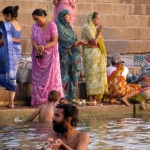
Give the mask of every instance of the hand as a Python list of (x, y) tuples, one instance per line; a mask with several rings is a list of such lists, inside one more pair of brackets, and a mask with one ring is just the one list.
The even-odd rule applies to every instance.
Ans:
[(79, 41), (75, 41), (75, 42), (74, 46), (77, 47), (79, 46)]
[(63, 142), (59, 139), (55, 140), (55, 141), (51, 138), (49, 138), (45, 143), (43, 147), (42, 146), (42, 150), (57, 150), (61, 147), (62, 143)]
[(38, 51), (44, 51), (44, 47), (45, 46), (42, 45), (38, 46)]
[(41, 56), (43, 53), (44, 49), (43, 45), (39, 45), (41, 46), (38, 46), (37, 51), (38, 56)]
[(81, 40), (79, 40), (79, 44), (87, 45), (88, 41), (87, 41), (83, 39)]
[(52, 150), (57, 150), (61, 147), (62, 143), (63, 142), (59, 139), (55, 140), (55, 141), (52, 145)]
[(99, 25), (97, 29), (98, 35), (102, 35), (103, 29), (103, 25)]

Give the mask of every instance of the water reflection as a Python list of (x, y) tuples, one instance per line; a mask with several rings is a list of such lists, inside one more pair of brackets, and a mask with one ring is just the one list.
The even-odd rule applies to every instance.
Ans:
[[(81, 119), (81, 120), (78, 125), (77, 129), (81, 131), (87, 131), (90, 135), (91, 140), (89, 145), (88, 150), (149, 150), (150, 138), (150, 118), (148, 117), (143, 117), (145, 118), (139, 117), (135, 118), (131, 117), (118, 118), (98, 117), (90, 117), (92, 118)], [(14, 123), (10, 122), (3, 122), (1, 123), (0, 124), (0, 145), (2, 150), (16, 150), (14, 149), (19, 150), (19, 149), (26, 150), (35, 150), (41, 149), (42, 146), (46, 138), (48, 133), (52, 128), (52, 126), (48, 124), (42, 124), (35, 122), (28, 124), (19, 123), (19, 124)]]

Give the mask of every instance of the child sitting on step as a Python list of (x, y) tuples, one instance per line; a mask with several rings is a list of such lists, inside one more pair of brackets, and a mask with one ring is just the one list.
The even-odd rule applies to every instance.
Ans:
[(48, 122), (46, 121), (52, 122), (52, 120), (54, 112), (54, 107), (59, 103), (61, 94), (59, 94), (61, 93), (55, 90), (53, 90), (49, 93), (48, 98), (48, 102), (45, 103), (39, 106), (37, 109), (26, 121), (27, 122), (33, 121), (38, 114), (39, 116), (39, 122)]

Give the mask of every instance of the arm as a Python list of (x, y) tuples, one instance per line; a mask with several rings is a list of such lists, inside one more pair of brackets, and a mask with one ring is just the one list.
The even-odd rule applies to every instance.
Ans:
[(32, 46), (37, 50), (38, 50), (38, 46), (36, 42), (32, 39), (31, 38)]
[(97, 29), (97, 36), (90, 41), (92, 44), (96, 46), (98, 43), (100, 38), (102, 37), (103, 27), (102, 25), (99, 25)]
[(87, 133), (80, 133), (79, 140), (79, 142), (77, 146), (76, 150), (87, 150), (88, 145), (90, 140), (89, 134)]
[(60, 0), (53, 0), (53, 4), (56, 5), (58, 4)]
[[(97, 37), (96, 39), (94, 32), (93, 33), (90, 27), (85, 27), (83, 30), (83, 36), (84, 34), (83, 38), (87, 37), (85, 38), (88, 39), (88, 42), (86, 46), (89, 47), (95, 46), (94, 47), (99, 45), (97, 44), (99, 40), (100, 37)], [(97, 36), (99, 36), (98, 34)]]
[(36, 116), (40, 113), (40, 107), (38, 107), (36, 111), (28, 118), (27, 118), (26, 122), (29, 122), (34, 120)]
[(46, 45), (42, 45), (44, 46), (44, 49), (46, 49), (54, 47), (57, 43), (58, 39), (58, 35), (53, 35), (52, 37), (52, 41), (48, 42)]

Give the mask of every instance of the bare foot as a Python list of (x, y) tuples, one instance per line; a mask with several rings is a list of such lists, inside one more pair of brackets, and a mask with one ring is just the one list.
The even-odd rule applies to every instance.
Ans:
[(112, 98), (110, 101), (110, 104), (120, 104), (120, 103), (119, 100), (118, 102), (116, 98)]
[(125, 97), (123, 97), (122, 100), (127, 106), (131, 106), (131, 105)]
[(6, 107), (10, 108), (14, 108), (14, 105), (8, 105), (10, 104), (6, 105)]

